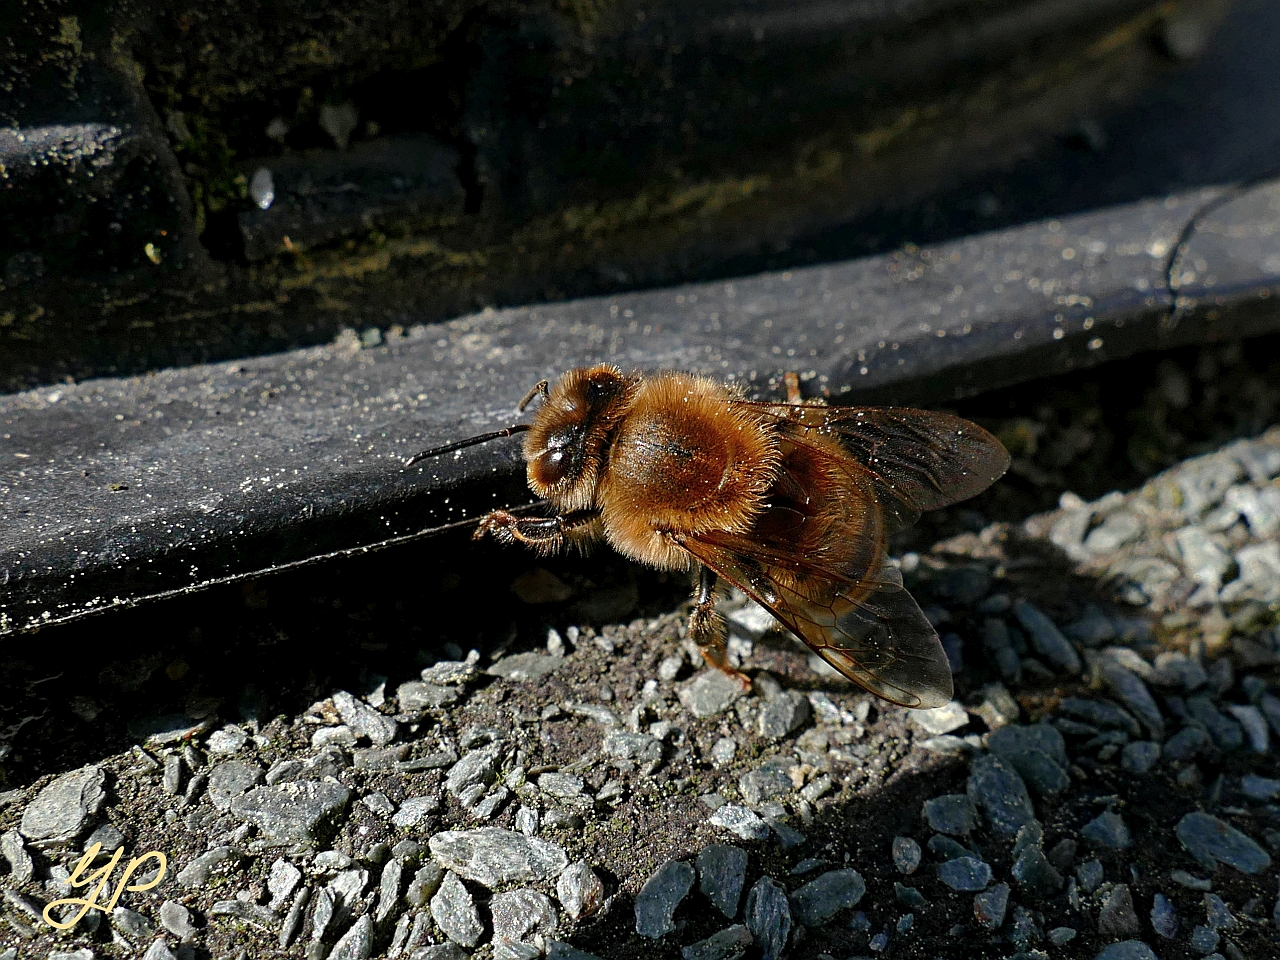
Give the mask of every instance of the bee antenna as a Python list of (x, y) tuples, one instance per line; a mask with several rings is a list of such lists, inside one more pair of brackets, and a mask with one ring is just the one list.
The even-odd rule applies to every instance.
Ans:
[(549, 380), (543, 379), (532, 388), (522, 399), (517, 407), (517, 412), (523, 412), (536, 396), (540, 395), (544, 403), (549, 399)]
[(423, 451), (405, 460), (404, 464), (406, 468), (423, 460), (449, 453), (496, 439), (511, 436), (517, 433), (528, 431), (532, 426), (528, 424), (516, 424), (506, 428), (477, 436), (460, 441)]

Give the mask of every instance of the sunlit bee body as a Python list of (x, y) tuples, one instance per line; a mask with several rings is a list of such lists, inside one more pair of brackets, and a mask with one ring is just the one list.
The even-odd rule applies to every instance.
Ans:
[(544, 398), (531, 423), (422, 454), (410, 461), (523, 429), (529, 488), (551, 508), (547, 517), (520, 517), (499, 509), (482, 518), (475, 534), (531, 546), (546, 554), (602, 538), (623, 555), (661, 570), (699, 572), (689, 630), (709, 663), (748, 682), (726, 660), (723, 625), (714, 608), (717, 576), (742, 589), (842, 674), (883, 698), (913, 707), (939, 706), (952, 698), (951, 673), (938, 636), (906, 589), (886, 553), (887, 537), (918, 519), (920, 512), (953, 504), (982, 492), (1008, 468), (1008, 454), (984, 429), (952, 415), (904, 408), (846, 408), (801, 402), (793, 379), (788, 403), (750, 401), (720, 382), (675, 371), (647, 377), (602, 365), (568, 371), (554, 386), (542, 383), (525, 399)]

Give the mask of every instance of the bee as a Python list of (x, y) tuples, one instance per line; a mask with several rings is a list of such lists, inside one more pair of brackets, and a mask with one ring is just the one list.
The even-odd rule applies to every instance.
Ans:
[(881, 698), (913, 708), (938, 707), (952, 698), (950, 665), (935, 630), (906, 589), (885, 548), (890, 536), (915, 522), (923, 511), (945, 507), (981, 493), (1004, 473), (1011, 461), (1001, 443), (983, 428), (953, 415), (908, 408), (838, 407), (801, 399), (798, 377), (787, 375), (788, 402), (750, 400), (734, 387), (682, 371), (643, 376), (603, 364), (569, 370), (553, 385), (543, 380), (525, 396), (518, 410), (541, 398), (531, 421), (417, 454), (407, 464), (522, 431), (528, 486), (544, 505), (546, 516), (522, 516), (496, 509), (481, 518), (473, 536), (528, 546), (544, 556), (602, 540), (628, 558), (664, 571), (693, 571), (696, 579), (688, 630), (708, 664), (750, 684), (727, 660), (724, 622), (715, 609), (717, 580), (724, 580), (751, 597), (837, 671)]

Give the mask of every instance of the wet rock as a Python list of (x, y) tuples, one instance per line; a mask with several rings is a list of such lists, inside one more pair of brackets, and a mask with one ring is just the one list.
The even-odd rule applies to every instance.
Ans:
[(930, 828), (938, 832), (955, 836), (967, 835), (977, 828), (979, 815), (972, 799), (964, 794), (948, 794), (926, 801), (923, 806), (923, 815)]
[(507, 680), (521, 682), (540, 678), (560, 668), (565, 662), (564, 658), (533, 652), (527, 652), (506, 656), (496, 662), (485, 671), (489, 675), (500, 677)]
[(135, 945), (152, 938), (155, 934), (155, 927), (144, 915), (123, 907), (116, 907), (112, 912), (112, 925), (116, 932)]
[(99, 767), (89, 766), (60, 776), (41, 790), (23, 812), (19, 828), (20, 833), (35, 846), (42, 848), (59, 846), (72, 842), (87, 827), (89, 819), (99, 811), (106, 797), (106, 772)]
[(1206, 892), (1203, 901), (1206, 913), (1206, 923), (1212, 930), (1229, 930), (1237, 927), (1238, 922), (1224, 901), (1215, 894)]
[(921, 849), (919, 845), (914, 839), (899, 836), (893, 839), (891, 847), (892, 858), (896, 868), (903, 874), (912, 874), (918, 867), (921, 860)]
[(1150, 692), (1141, 678), (1111, 656), (1103, 654), (1097, 657), (1094, 663), (1104, 684), (1128, 711), (1136, 717), (1157, 740), (1163, 740), (1165, 735), (1164, 720)]
[(1235, 561), (1239, 570), (1238, 581), (1247, 591), (1247, 595), (1266, 603), (1273, 603), (1280, 599), (1280, 543), (1273, 541), (1265, 543), (1248, 545), (1242, 548), (1235, 554)]
[(230, 760), (216, 765), (209, 771), (206, 789), (210, 799), (216, 809), (223, 811), (229, 810), (234, 799), (263, 781), (264, 771), (258, 764), (246, 761)]
[(792, 925), (792, 918), (788, 899), (784, 888), (770, 877), (764, 876), (748, 892), (745, 910), (746, 924), (760, 950), (761, 960), (778, 960), (785, 949)]
[(943, 706), (932, 709), (914, 709), (908, 711), (908, 718), (926, 732), (936, 736), (950, 733), (968, 724), (970, 718), (962, 705), (954, 700)]
[(753, 942), (751, 934), (746, 926), (738, 924), (718, 932), (707, 938), (682, 949), (682, 960), (737, 960), (745, 954), (746, 950)]
[(396, 722), (380, 713), (368, 704), (346, 691), (339, 691), (333, 695), (332, 700), (337, 711), (343, 722), (358, 737), (366, 737), (376, 746), (384, 746), (394, 740), (398, 728)]
[(235, 853), (229, 846), (216, 846), (196, 857), (177, 874), (177, 880), (182, 886), (192, 889), (198, 889), (208, 882), (214, 869), (222, 863), (239, 858), (239, 854)]
[(1084, 893), (1089, 894), (1097, 890), (1103, 881), (1104, 875), (1104, 869), (1100, 861), (1094, 859), (1080, 863), (1075, 869), (1080, 888)]
[(445, 870), (438, 864), (431, 862), (424, 865), (417, 870), (405, 893), (405, 900), (411, 907), (420, 908), (427, 905), (429, 901), (437, 892), (443, 880)]
[(442, 708), (457, 702), (461, 696), (460, 691), (455, 687), (416, 681), (402, 683), (397, 689), (397, 698), (401, 711), (408, 714), (418, 713), (430, 709)]
[(1023, 895), (1034, 900), (1051, 896), (1063, 888), (1064, 881), (1061, 875), (1045, 855), (1038, 843), (1027, 846), (1016, 854), (1016, 860), (1011, 870), (1011, 874)]
[[(177, 960), (176, 956), (163, 939), (156, 939), (142, 956), (141, 960)], [(92, 951), (76, 951), (76, 953), (88, 953), (88, 960), (92, 960)], [(55, 953), (50, 955), (50, 960), (56, 960), (60, 955)]]
[(1071, 638), (1088, 647), (1098, 647), (1116, 638), (1116, 627), (1097, 605), (1090, 603), (1085, 605), (1081, 618), (1065, 628), (1065, 633)]
[(1172, 903), (1161, 893), (1155, 893), (1153, 900), (1153, 904), (1150, 914), (1151, 924), (1154, 931), (1160, 936), (1167, 939), (1173, 939), (1177, 936), (1179, 929), (1179, 923), (1175, 909)]
[(1204, 925), (1196, 925), (1189, 939), (1189, 943), (1193, 951), (1201, 955), (1213, 952), (1218, 946), (1221, 938), (1219, 933)]
[(963, 892), (972, 892), (984, 890), (992, 881), (992, 871), (990, 866), (977, 858), (967, 856), (945, 861), (938, 866), (938, 878), (951, 889)]
[(379, 881), (378, 896), (375, 919), (379, 925), (385, 924), (397, 907), (400, 897), (400, 890), (403, 879), (404, 867), (400, 861), (392, 859), (387, 861), (383, 868)]
[(675, 911), (691, 889), (695, 878), (694, 868), (685, 861), (669, 860), (645, 881), (635, 900), (636, 932), (642, 936), (657, 939), (678, 929), (672, 918)]
[(352, 795), (348, 788), (335, 782), (293, 781), (270, 786), (257, 787), (234, 799), (231, 804), (231, 812), (241, 818), (255, 823), (265, 836), (279, 840), (313, 841), (327, 836), (336, 826), (346, 809)]
[(1250, 800), (1261, 802), (1273, 801), (1280, 797), (1280, 780), (1267, 778), (1252, 774), (1245, 774), (1241, 779), (1241, 792)]
[(9, 865), (9, 882), (16, 886), (25, 883), (32, 878), (34, 867), (33, 861), (26, 849), (20, 832), (14, 828), (0, 835), (0, 851)]
[(271, 911), (263, 906), (239, 900), (224, 900), (215, 902), (209, 910), (210, 916), (230, 917), (250, 923), (262, 930), (270, 932), (274, 930), (279, 918)]
[(1079, 655), (1071, 643), (1045, 614), (1023, 599), (1014, 602), (1013, 612), (1027, 634), (1033, 648), (1058, 672), (1077, 675), (1081, 672), (1082, 666)]
[[(467, 960), (471, 955), (455, 943), (448, 941), (444, 943), (427, 946), (417, 946), (426, 936), (427, 924), (429, 924), (428, 914), (424, 913), (415, 921), (413, 931), (409, 935), (400, 955), (412, 960)], [(555, 954), (562, 960), (581, 960), (585, 958), (600, 959), (588, 954), (574, 951), (570, 953)]]
[(1096, 555), (1113, 553), (1126, 544), (1140, 537), (1143, 531), (1143, 525), (1139, 518), (1127, 511), (1121, 510), (1109, 514), (1101, 524), (1089, 532), (1084, 539), (1083, 546), (1088, 553)]
[(734, 804), (723, 804), (711, 816), (708, 821), (714, 826), (726, 829), (745, 840), (764, 840), (769, 838), (770, 830), (767, 823), (747, 807)]
[[(489, 904), (492, 923), (496, 957), (502, 945), (528, 943), (553, 938), (557, 930), (557, 912), (551, 899), (537, 890), (521, 888), (494, 895)], [(542, 950), (536, 950), (535, 956), (540, 955)]]
[(1187, 698), (1186, 705), (1191, 714), (1207, 731), (1217, 747), (1224, 752), (1230, 752), (1242, 748), (1244, 741), (1244, 734), (1239, 724), (1223, 715), (1206, 693)]
[(1010, 891), (1009, 884), (1000, 883), (977, 895), (974, 900), (974, 913), (977, 920), (982, 926), (988, 929), (998, 929), (1003, 923), (1007, 908)]
[(568, 701), (561, 705), (566, 712), (576, 715), (585, 717), (607, 728), (621, 727), (621, 722), (616, 713), (610, 709), (600, 704)]
[(1243, 516), (1254, 538), (1260, 540), (1265, 540), (1280, 532), (1280, 488), (1273, 486), (1256, 487), (1245, 485), (1238, 485), (1229, 489), (1224, 499), (1224, 506), (1233, 509)]
[(372, 916), (365, 914), (359, 918), (335, 944), (328, 956), (328, 960), (365, 960), (372, 955), (374, 929)]
[(1004, 835), (1013, 836), (1025, 824), (1034, 819), (1034, 810), (1024, 782), (1015, 770), (996, 756), (984, 755), (975, 759), (967, 783), (967, 794), (984, 813), (987, 821), (993, 830)]
[(1207, 869), (1211, 869), (1217, 863), (1221, 862), (1249, 874), (1256, 874), (1268, 869), (1272, 859), (1257, 843), (1230, 825), (1209, 814), (1197, 811), (1186, 815), (1179, 821), (1175, 831), (1179, 840), (1192, 856)]
[(662, 760), (663, 748), (661, 740), (648, 734), (627, 732), (622, 730), (610, 730), (604, 737), (602, 748), (605, 754), (616, 759), (633, 761), (638, 764), (656, 763)]
[(1054, 928), (1049, 931), (1048, 938), (1051, 944), (1055, 946), (1061, 946), (1073, 940), (1079, 932), (1074, 928), (1062, 926)]
[(569, 918), (576, 921), (591, 916), (598, 912), (604, 901), (605, 889), (599, 877), (585, 861), (578, 861), (568, 866), (560, 875), (556, 883), (556, 895)]
[(987, 739), (988, 749), (1012, 766), (1032, 788), (1042, 795), (1051, 796), (1061, 792), (1069, 785), (1068, 764), (1064, 740), (1060, 732), (1048, 724), (1040, 723), (1029, 726), (1008, 725), (992, 732)]
[(1122, 817), (1111, 811), (1106, 811), (1096, 817), (1081, 829), (1081, 835), (1087, 840), (1096, 845), (1114, 850), (1128, 849), (1132, 842), (1130, 832)]
[(576, 775), (553, 772), (540, 775), (537, 781), (539, 791), (548, 796), (563, 799), (567, 799), (581, 796), (586, 783)]
[(757, 729), (761, 736), (773, 739), (780, 739), (789, 735), (809, 721), (812, 711), (808, 699), (798, 692), (789, 690), (783, 692), (778, 696), (767, 699), (760, 711), (757, 720)]
[(770, 799), (788, 794), (793, 790), (794, 786), (787, 771), (794, 763), (787, 758), (773, 758), (745, 774), (739, 780), (738, 786), (744, 800), (749, 804), (754, 806)]
[(1189, 726), (1181, 729), (1166, 741), (1161, 748), (1162, 755), (1167, 759), (1173, 762), (1183, 762), (1191, 759), (1210, 746), (1210, 739), (1208, 735), (1202, 728)]
[(1158, 960), (1157, 956), (1148, 945), (1139, 940), (1125, 940), (1108, 946), (1095, 956), (1094, 960)]
[(860, 874), (854, 869), (843, 869), (823, 873), (791, 894), (790, 901), (793, 914), (800, 924), (810, 927), (815, 927), (825, 923), (841, 910), (851, 908), (858, 904), (866, 892), (866, 886)]
[(436, 923), (450, 940), (464, 947), (475, 947), (485, 931), (473, 898), (456, 874), (447, 871), (437, 892), (430, 902), (431, 914)]
[(1098, 931), (1102, 936), (1114, 938), (1136, 936), (1139, 932), (1139, 922), (1134, 909), (1132, 896), (1128, 884), (1116, 884), (1105, 899), (1099, 913), (1098, 922)]
[(569, 863), (563, 848), (552, 843), (496, 827), (487, 827), (465, 831), (445, 831), (430, 837), (429, 844), (433, 857), (441, 864), (466, 879), (472, 880), (490, 889), (516, 883), (549, 879), (558, 876)]
[(910, 910), (923, 910), (927, 905), (927, 899), (914, 887), (908, 887), (899, 882), (895, 881), (894, 886), (895, 898), (898, 904)]
[(714, 716), (724, 711), (745, 692), (741, 684), (734, 678), (720, 670), (710, 669), (701, 672), (679, 689), (678, 696), (683, 706), (696, 717), (703, 718)]
[(472, 650), (464, 661), (440, 661), (422, 670), (419, 675), (424, 682), (440, 685), (459, 685), (471, 682), (479, 676), (477, 665), (480, 656), (478, 651)]
[(1264, 754), (1268, 751), (1270, 737), (1267, 723), (1259, 709), (1251, 704), (1246, 705), (1228, 704), (1227, 709), (1243, 729), (1250, 748), (1255, 753)]
[(391, 821), (396, 827), (407, 828), (417, 825), (424, 817), (440, 809), (440, 801), (438, 797), (430, 796), (420, 796), (406, 799), (392, 816)]
[(1150, 771), (1161, 757), (1161, 748), (1159, 744), (1152, 741), (1136, 741), (1125, 745), (1121, 751), (1121, 767), (1125, 772), (1136, 775), (1144, 775)]
[(1151, 682), (1162, 687), (1181, 688), (1189, 693), (1208, 683), (1208, 675), (1199, 661), (1190, 657), (1181, 651), (1163, 651), (1156, 656), (1153, 667)]
[(1229, 576), (1234, 566), (1233, 558), (1225, 547), (1225, 538), (1213, 534), (1201, 527), (1192, 525), (1179, 530), (1173, 535), (1181, 557), (1183, 568), (1189, 580), (1199, 584), (1215, 595)]
[[(547, 960), (602, 960), (598, 955), (585, 952), (569, 945), (556, 941), (552, 941), (547, 944)], [(411, 960), (434, 960), (434, 958), (419, 958), (415, 956)], [(456, 960), (466, 960), (465, 955)], [(447, 958), (447, 960), (454, 960), (454, 958)]]
[(1012, 645), (1008, 627), (1003, 619), (991, 617), (984, 620), (983, 637), (983, 646), (988, 660), (995, 664), (1002, 678), (1008, 683), (1015, 684), (1021, 680), (1022, 666), (1017, 652)]
[(1070, 697), (1064, 699), (1058, 706), (1062, 712), (1100, 728), (1122, 730), (1134, 738), (1140, 734), (1141, 729), (1137, 721), (1127, 712), (1109, 701), (1102, 701)]
[(934, 835), (928, 842), (928, 849), (936, 857), (941, 860), (949, 860), (967, 856), (974, 856), (973, 852), (949, 837), (941, 835)]
[(272, 865), (268, 876), (267, 885), (268, 890), (271, 894), (270, 909), (278, 911), (291, 897), (302, 876), (301, 871), (291, 863), (283, 858), (278, 858)]
[(744, 885), (748, 855), (746, 851), (733, 845), (717, 843), (708, 846), (699, 853), (696, 863), (699, 876), (699, 889), (725, 917), (732, 919), (737, 915), (738, 907)]
[(453, 796), (458, 797), (470, 788), (478, 786), (483, 787), (494, 783), (497, 777), (498, 764), (502, 753), (502, 748), (496, 744), (479, 749), (469, 751), (450, 768), (445, 781), (445, 788)]

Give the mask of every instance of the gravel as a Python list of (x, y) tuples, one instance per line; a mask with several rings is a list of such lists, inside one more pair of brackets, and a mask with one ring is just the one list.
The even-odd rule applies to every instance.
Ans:
[(745, 920), (754, 942), (759, 949), (762, 960), (777, 960), (785, 950), (792, 927), (792, 915), (785, 887), (766, 875), (754, 884), (748, 894), (745, 909)]
[(973, 800), (965, 794), (950, 794), (928, 800), (923, 804), (923, 814), (930, 828), (941, 833), (956, 836), (964, 836), (974, 831), (978, 825), (978, 812)]
[(699, 878), (699, 890), (726, 918), (736, 918), (741, 895), (745, 884), (748, 853), (737, 846), (713, 842), (699, 853), (696, 864)]
[(430, 901), (431, 914), (441, 931), (452, 941), (464, 947), (474, 947), (479, 941), (484, 932), (484, 927), (473, 897), (456, 874), (450, 871), (445, 873), (439, 888)]
[(89, 821), (101, 808), (106, 798), (106, 772), (98, 766), (89, 766), (61, 776), (43, 788), (23, 811), (19, 830), (26, 839), (38, 847), (57, 847), (71, 842), (85, 830)]
[(337, 783), (314, 781), (296, 781), (270, 786), (258, 787), (232, 800), (229, 807), (233, 814), (254, 824), (267, 836), (279, 840), (318, 841), (332, 832), (353, 796), (350, 789)]
[(635, 899), (635, 931), (642, 936), (657, 939), (678, 929), (672, 916), (693, 887), (695, 876), (694, 867), (684, 861), (670, 860), (645, 881)]
[[(1144, 957), (1218, 951), (1224, 960), (1269, 955), (1276, 928), (1280, 782), (1280, 631), (1270, 597), (1274, 538), (1280, 530), (1280, 432), (1182, 463), (1132, 490), (1087, 502), (1067, 495), (1052, 513), (992, 524), (983, 501), (942, 520), (942, 540), (894, 545), (906, 583), (944, 636), (955, 671), (955, 700), (936, 710), (908, 711), (872, 699), (817, 665), (739, 594), (727, 599), (733, 656), (754, 680), (752, 689), (709, 669), (688, 639), (676, 589), (597, 555), (586, 561), (501, 556), (520, 572), (551, 564), (568, 599), (534, 607), (507, 597), (503, 572), (479, 594), (472, 634), (435, 623), (413, 593), (350, 599), (336, 617), (326, 598), (319, 621), (350, 621), (351, 670), (340, 671), (296, 644), (281, 677), (315, 676), (281, 701), (247, 683), (202, 701), (205, 679), (171, 702), (147, 688), (120, 717), (115, 744), (53, 764), (0, 796), (0, 871), (5, 871), (0, 946), (36, 956), (88, 948), (96, 957), (273, 955), (422, 958), (495, 957), (985, 956)], [(110, 917), (85, 919), (74, 936), (55, 937), (39, 918), (46, 902), (73, 894), (66, 881), (82, 850), (96, 840), (128, 857), (163, 848), (175, 877), (157, 892), (129, 893)], [(161, 688), (183, 674), (172, 657), (96, 667), (64, 723), (107, 698), (99, 677), (154, 675)], [(642, 597), (629, 622), (588, 623), (575, 604), (597, 590)], [(400, 634), (374, 633), (362, 610), (405, 603)], [(516, 612), (494, 624), (489, 610)]]
[(432, 855), (441, 865), (465, 878), (492, 889), (508, 884), (547, 879), (558, 876), (569, 863), (565, 851), (557, 844), (500, 828), (481, 828), (473, 830), (440, 832), (430, 838), (429, 845)]
[(1178, 823), (1175, 831), (1178, 839), (1190, 854), (1206, 869), (1212, 869), (1216, 863), (1222, 863), (1248, 874), (1259, 874), (1270, 867), (1271, 857), (1252, 839), (1234, 827), (1211, 815), (1203, 812), (1193, 812), (1185, 815)]
[(1015, 835), (1023, 825), (1035, 819), (1035, 813), (1025, 784), (1015, 769), (994, 755), (982, 755), (973, 762), (967, 785), (968, 796), (982, 812), (990, 826), (999, 833), (1010, 836)]
[(852, 869), (827, 871), (801, 887), (792, 894), (790, 899), (794, 917), (801, 924), (811, 927), (825, 923), (841, 910), (850, 909), (860, 902), (866, 891), (866, 885), (860, 873)]
[(984, 862), (973, 857), (964, 856), (942, 862), (938, 868), (938, 877), (948, 887), (956, 891), (969, 892), (981, 891), (990, 884), (993, 876), (991, 867)]

